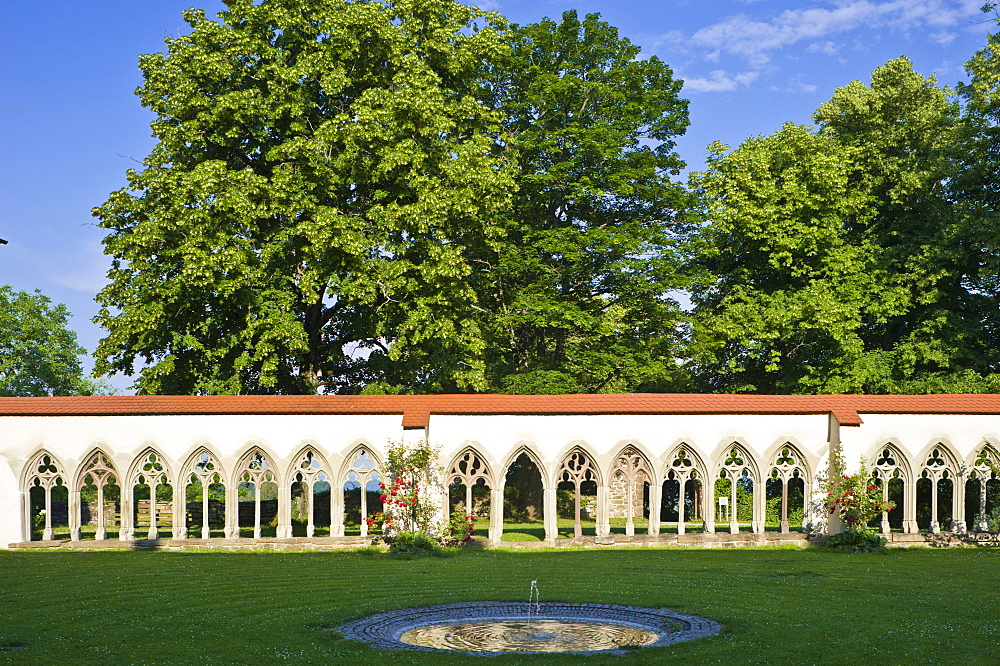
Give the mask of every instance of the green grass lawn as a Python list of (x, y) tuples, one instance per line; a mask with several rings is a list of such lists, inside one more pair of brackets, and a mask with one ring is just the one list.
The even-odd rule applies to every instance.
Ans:
[[(285, 660), (300, 663), (524, 663), (703, 663), (707, 662), (862, 663), (996, 663), (1000, 636), (1000, 550), (893, 550), (889, 555), (853, 555), (818, 549), (746, 550), (643, 549), (512, 552), (468, 550), (451, 557), (404, 560), (363, 553), (0, 552), (0, 661), (31, 663), (266, 663)], [(718, 620), (725, 625), (720, 635), (670, 647), (637, 651), (625, 656), (503, 657), (489, 660), (442, 653), (380, 652), (322, 630), (378, 611), (461, 601), (526, 599), (532, 579), (537, 579), (543, 601), (614, 603), (669, 608)]]

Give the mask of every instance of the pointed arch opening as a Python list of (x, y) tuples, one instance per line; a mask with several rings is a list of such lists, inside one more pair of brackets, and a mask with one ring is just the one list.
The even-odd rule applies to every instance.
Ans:
[(122, 530), (127, 538), (139, 538), (142, 534), (146, 539), (153, 540), (171, 538), (173, 521), (173, 489), (170, 472), (163, 457), (156, 449), (149, 447), (144, 450), (132, 465), (127, 488), (131, 499), (131, 527)]
[(920, 460), (921, 465), (916, 484), (916, 500), (915, 505), (918, 530), (937, 533), (943, 529), (951, 530), (956, 519), (956, 488), (955, 481), (958, 470), (956, 458), (944, 442), (936, 442)]
[(226, 512), (226, 499), (227, 487), (223, 471), (217, 456), (205, 447), (202, 447), (189, 458), (182, 474), (185, 484), (185, 507), (187, 535), (192, 538), (208, 539), (227, 537)]
[(883, 500), (895, 502), (896, 508), (888, 512), (884, 512), (877, 521), (880, 531), (884, 534), (888, 534), (893, 531), (903, 532), (904, 528), (905, 489), (908, 477), (908, 467), (905, 459), (897, 447), (888, 443), (880, 447), (874, 459), (874, 463), (872, 471), (872, 479), (882, 490)]
[(486, 460), (472, 447), (468, 447), (454, 459), (449, 468), (448, 477), (448, 514), (452, 517), (462, 517), (473, 524), (477, 534), (489, 529), (491, 514), (491, 486), (492, 472)]
[(742, 529), (753, 530), (758, 521), (755, 504), (755, 493), (761, 492), (752, 458), (747, 450), (737, 442), (733, 442), (726, 450), (719, 467), (719, 472), (714, 483), (714, 503), (717, 523), (727, 524), (729, 533), (738, 533)]
[(291, 518), (292, 536), (331, 536), (333, 488), (331, 482), (333, 478), (328, 462), (310, 445), (302, 450), (296, 457), (290, 475)]
[(343, 523), (344, 535), (367, 537), (369, 533), (369, 519), (384, 511), (381, 496), (384, 492), (381, 487), (383, 483), (380, 473), (381, 465), (368, 447), (359, 447), (349, 457), (347, 466), (339, 484), (343, 500)]
[(700, 531), (704, 528), (701, 523), (689, 524), (693, 521), (703, 521), (703, 475), (697, 458), (689, 444), (681, 443), (668, 458), (670, 462), (662, 483), (660, 509), (661, 532), (671, 532), (681, 534)]
[(596, 534), (596, 519), (598, 508), (598, 489), (600, 479), (597, 466), (592, 456), (579, 446), (572, 449), (563, 460), (557, 472), (557, 517), (563, 521), (571, 521), (572, 528), (559, 526), (559, 538), (575, 537), (579, 538), (586, 534), (592, 536)]
[(85, 539), (103, 540), (119, 538), (121, 525), (121, 479), (112, 458), (99, 448), (86, 457), (78, 476), (75, 488), (80, 494), (78, 525), (74, 539), (80, 540)]
[(608, 492), (608, 513), (612, 531), (634, 536), (636, 528), (647, 530), (649, 525), (651, 488), (653, 481), (652, 467), (648, 459), (636, 446), (629, 444), (624, 447), (614, 460), (609, 477)]
[(504, 479), (504, 493), (502, 531), (501, 539), (509, 541), (541, 541), (545, 539), (544, 518), (544, 483), (542, 473), (542, 466), (536, 457), (523, 447), (506, 468)]
[(772, 458), (764, 483), (765, 501), (765, 528), (777, 529), (781, 533), (788, 533), (792, 531), (802, 531), (807, 501), (806, 484), (808, 476), (804, 458), (798, 449), (790, 442), (785, 442), (776, 452)]
[(965, 486), (965, 516), (966, 524), (971, 529), (984, 532), (989, 530), (989, 518), (1000, 510), (1000, 461), (1000, 455), (994, 445), (985, 440), (975, 453)]
[(64, 466), (56, 457), (42, 449), (31, 459), (25, 470), (23, 487), (28, 497), (26, 508), (25, 524), (28, 528), (25, 536), (30, 540), (53, 540), (70, 538), (69, 521), (69, 495)]
[(278, 479), (274, 463), (262, 449), (255, 446), (242, 458), (236, 469), (237, 515), (238, 536), (245, 538), (275, 537), (277, 533), (278, 509)]

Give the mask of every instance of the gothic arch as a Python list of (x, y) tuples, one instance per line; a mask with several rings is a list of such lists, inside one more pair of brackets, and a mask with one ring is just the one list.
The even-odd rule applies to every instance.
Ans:
[(367, 487), (370, 482), (378, 478), (383, 485), (382, 472), (384, 465), (381, 459), (367, 443), (359, 443), (354, 446), (345, 458), (338, 476), (332, 485), (331, 532), (336, 530), (339, 535), (344, 536), (344, 515), (347, 505), (347, 491), (344, 486), (348, 483), (359, 483), (359, 532), (362, 537), (368, 536), (368, 520), (370, 512), (368, 506)]
[(799, 448), (792, 441), (787, 441), (783, 444), (778, 445), (768, 457), (768, 468), (762, 488), (764, 494), (765, 510), (766, 514), (768, 500), (767, 495), (774, 483), (780, 484), (779, 532), (784, 533), (790, 533), (789, 511), (790, 507), (790, 497), (793, 483), (797, 492), (801, 484), (802, 500), (794, 502), (802, 508), (802, 516), (804, 520), (808, 498), (808, 490), (811, 477), (807, 461)]
[(968, 459), (968, 477), (967, 484), (974, 483), (978, 491), (978, 502), (972, 503), (966, 510), (967, 524), (975, 524), (978, 531), (988, 531), (987, 514), (987, 498), (988, 488), (1000, 484), (1000, 453), (996, 444), (985, 438), (982, 443), (973, 450)]
[(590, 449), (586, 442), (581, 440), (576, 440), (565, 445), (556, 458), (560, 461), (555, 473), (554, 481), (556, 485), (563, 480), (563, 468), (573, 456), (577, 456), (578, 460), (586, 459), (592, 472), (593, 476), (592, 480), (599, 486), (603, 485), (603, 477), (602, 472), (597, 462), (597, 457)]
[[(650, 514), (654, 511), (653, 500), (657, 495), (653, 487), (658, 480), (649, 457), (639, 447), (636, 442), (629, 441), (620, 445), (618, 452), (611, 460), (611, 466), (607, 474), (608, 486), (609, 517), (619, 518), (624, 517), (626, 521), (625, 526), (625, 535), (634, 535), (634, 521), (637, 505), (639, 517), (643, 517), (643, 507), (648, 491)], [(658, 531), (658, 522), (654, 520), (652, 524), (654, 529), (651, 533)]]
[[(574, 537), (578, 538), (582, 536), (582, 524), (581, 520), (582, 506), (582, 488), (584, 483), (594, 483), (598, 490), (603, 485), (599, 468), (593, 455), (583, 447), (583, 443), (579, 442), (569, 448), (563, 457), (557, 469), (553, 485), (558, 488), (559, 484), (572, 484), (574, 497)], [(598, 513), (601, 507), (597, 507)]]
[[(916, 482), (909, 462), (897, 444), (889, 441), (877, 447), (871, 457), (872, 463), (872, 477), (878, 481), (883, 489), (883, 500), (889, 500), (889, 485), (892, 481), (897, 479), (902, 483), (903, 489), (902, 495), (903, 507), (901, 507), (903, 518), (902, 526), (905, 532), (916, 532), (915, 489), (911, 492)], [(890, 534), (891, 528), (888, 512), (883, 512), (881, 520), (881, 531), (886, 534)]]
[[(657, 514), (673, 510), (672, 505), (665, 505), (668, 484), (677, 483), (676, 526), (678, 534), (684, 534), (689, 517), (697, 519), (705, 514), (705, 501), (704, 492), (708, 478), (706, 473), (707, 467), (693, 446), (685, 441), (680, 441), (673, 446), (665, 460), (665, 465), (658, 481), (662, 495), (656, 506)], [(686, 516), (687, 493), (690, 485), (693, 516)]]
[(453, 457), (448, 467), (448, 479), (450, 484), (455, 477), (462, 477), (463, 483), (476, 484), (481, 478), (487, 486), (492, 487), (494, 478), (492, 468), (486, 456), (473, 445), (469, 444)]
[(31, 492), (33, 488), (38, 488), (43, 497), (44, 523), (41, 540), (52, 540), (54, 536), (52, 524), (53, 513), (52, 500), (52, 490), (58, 488), (66, 488), (68, 493), (67, 477), (63, 463), (59, 459), (44, 448), (40, 448), (29, 459), (22, 472), (22, 487), (26, 496), (24, 520), (25, 529), (24, 540), (31, 540), (31, 528), (34, 516), (31, 498)]
[(541, 457), (536, 453), (529, 442), (518, 442), (518, 443), (513, 451), (506, 457), (502, 466), (497, 471), (499, 475), (498, 482), (498, 487), (502, 488), (505, 485), (507, 472), (512, 464), (523, 454), (536, 466), (539, 471), (544, 490), (551, 487), (549, 475), (546, 472), (546, 468), (541, 461)]
[(739, 532), (738, 499), (740, 486), (746, 491), (748, 485), (751, 489), (751, 530), (756, 533), (764, 532), (764, 498), (763, 479), (756, 460), (745, 444), (737, 440), (733, 441), (723, 449), (721, 455), (717, 457), (713, 477), (713, 505), (716, 483), (719, 479), (728, 479), (730, 488), (726, 503), (729, 514), (729, 529), (731, 533)]
[[(107, 453), (101, 445), (96, 445), (83, 457), (73, 485), (73, 490), (81, 494), (87, 486), (93, 486), (96, 490), (96, 519), (95, 540), (103, 540), (107, 538), (107, 517), (105, 513), (105, 489), (111, 485), (117, 486), (119, 495), (118, 513), (120, 517), (121, 495), (124, 490), (124, 483), (111, 455)], [(76, 507), (71, 509), (73, 515), (70, 521), (72, 540), (80, 540), (82, 527), (84, 502), (82, 496)], [(94, 511), (88, 504), (89, 518), (88, 524), (95, 519)], [(120, 528), (120, 521), (113, 526)]]
[(140, 505), (134, 494), (136, 485), (147, 485), (151, 488), (148, 503), (148, 517), (149, 525), (147, 539), (159, 539), (158, 520), (157, 490), (160, 485), (176, 488), (175, 480), (163, 455), (151, 444), (147, 444), (131, 463), (123, 488), (122, 517), (122, 534), (128, 540), (135, 535), (136, 522), (138, 523)]
[[(253, 491), (254, 514), (253, 519), (253, 538), (258, 539), (262, 537), (262, 486), (266, 483), (274, 483), (279, 489), (281, 485), (279, 472), (275, 463), (275, 457), (265, 450), (259, 442), (252, 442), (238, 461), (233, 474), (233, 491), (237, 500), (236, 505), (237, 517), (237, 531), (241, 527), (239, 523), (239, 496), (240, 488), (244, 483), (252, 485)], [(280, 498), (278, 498), (278, 506), (276, 510), (280, 516)], [(227, 488), (227, 498), (229, 493)]]
[[(930, 521), (928, 528), (932, 533), (940, 532), (942, 523), (946, 523), (947, 528), (961, 531), (965, 530), (963, 512), (965, 488), (963, 484), (959, 486), (959, 474), (961, 470), (957, 458), (946, 441), (940, 440), (927, 447), (918, 459), (920, 466), (916, 483), (920, 485), (923, 478), (931, 483)], [(942, 521), (941, 512), (942, 508), (940, 498), (942, 485), (947, 489), (949, 482), (951, 487), (951, 506)], [(919, 497), (920, 490), (915, 488), (915, 497)]]
[[(314, 442), (309, 441), (291, 459), (287, 474), (288, 482), (288, 499), (290, 503), (290, 509), (297, 507), (300, 512), (300, 519), (305, 513), (306, 537), (313, 537), (320, 515), (317, 510), (316, 485), (322, 483), (328, 484), (330, 490), (327, 504), (330, 511), (330, 525), (332, 525), (333, 498), (337, 484), (332, 472), (332, 467), (327, 460), (318, 450)], [(296, 484), (300, 484), (301, 496), (295, 496)], [(293, 519), (290, 512), (289, 520)]]
[[(211, 523), (212, 501), (219, 501), (210, 499), (210, 488), (214, 483), (222, 486), (225, 499), (222, 509), (224, 535), (228, 537), (234, 536), (234, 531), (226, 517), (228, 513), (226, 505), (231, 502), (230, 495), (235, 491), (218, 454), (213, 451), (207, 444), (200, 444), (187, 456), (179, 474), (179, 484), (183, 489), (182, 493), (185, 498), (185, 514), (187, 514), (186, 508), (187, 486), (191, 484), (191, 478), (196, 477), (202, 488), (200, 504), (201, 518), (200, 538), (207, 539), (211, 537)], [(185, 516), (185, 534), (187, 529)]]

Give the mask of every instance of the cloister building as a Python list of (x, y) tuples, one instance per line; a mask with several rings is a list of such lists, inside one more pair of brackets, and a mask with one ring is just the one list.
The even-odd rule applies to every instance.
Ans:
[(985, 515), (1000, 507), (1000, 395), (859, 396), (855, 395), (775, 396), (674, 394), (538, 396), (478, 395), (392, 396), (152, 396), (0, 398), (0, 545), (54, 540), (223, 539), (369, 537), (367, 520), (380, 509), (380, 476), (389, 443), (425, 440), (440, 450), (442, 516), (456, 508), (488, 519), (488, 540), (501, 540), (517, 490), (523, 522), (537, 517), (546, 542), (557, 542), (563, 513), (563, 536), (649, 535), (723, 532), (824, 532), (832, 528), (814, 493), (829, 472), (831, 447), (839, 445), (850, 468), (866, 460), (874, 482), (900, 507), (877, 522), (882, 532), (959, 532), (980, 529)]

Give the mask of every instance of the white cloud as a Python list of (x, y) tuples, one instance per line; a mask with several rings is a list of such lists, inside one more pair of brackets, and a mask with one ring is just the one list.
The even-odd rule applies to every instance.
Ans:
[(786, 10), (767, 20), (760, 20), (743, 14), (735, 15), (696, 31), (688, 40), (689, 44), (706, 50), (705, 59), (716, 62), (722, 54), (741, 57), (753, 68), (760, 68), (769, 62), (772, 52), (808, 40), (821, 44), (830, 36), (862, 27), (901, 30), (929, 27), (943, 29), (957, 26), (959, 22), (980, 12), (975, 2), (963, 0), (890, 0), (883, 2), (868, 0), (839, 0), (830, 7)]
[(760, 76), (757, 72), (744, 72), (730, 76), (723, 70), (713, 70), (708, 78), (684, 78), (684, 92), (723, 92), (735, 90), (739, 86), (746, 87)]
[(807, 47), (807, 51), (815, 53), (821, 53), (827, 55), (834, 55), (839, 51), (840, 47), (832, 41), (822, 41), (820, 42), (813, 42)]

